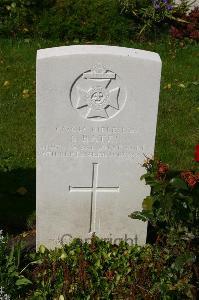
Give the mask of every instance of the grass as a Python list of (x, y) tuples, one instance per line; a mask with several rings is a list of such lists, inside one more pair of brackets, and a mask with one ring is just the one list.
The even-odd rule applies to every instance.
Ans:
[[(1, 75), (0, 82), (0, 166), (2, 171), (0, 173), (0, 196), (1, 200), (0, 215), (0, 223), (3, 229), (17, 231), (25, 226), (25, 221), (35, 208), (35, 66), (36, 50), (40, 48), (59, 46), (61, 42), (40, 40), (16, 40), (0, 39), (0, 71)], [(172, 167), (179, 169), (184, 169), (188, 168), (192, 165), (194, 149), (195, 144), (199, 143), (199, 99), (198, 95), (199, 83), (198, 73), (199, 65), (199, 53), (197, 45), (188, 43), (184, 45), (167, 40), (154, 43), (137, 43), (129, 42), (119, 45), (144, 49), (154, 51), (159, 53), (163, 62), (159, 110), (158, 118), (155, 156), (167, 163)], [(25, 188), (25, 192), (21, 192), (21, 187)]]

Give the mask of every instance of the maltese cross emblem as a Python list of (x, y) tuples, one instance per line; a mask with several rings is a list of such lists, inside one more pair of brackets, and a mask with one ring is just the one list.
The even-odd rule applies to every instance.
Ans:
[(121, 86), (121, 81), (118, 75), (112, 71), (108, 70), (101, 64), (98, 64), (94, 66), (93, 65), (92, 69), (84, 73), (79, 77), (75, 81), (71, 89), (71, 102), (73, 107), (79, 112), (81, 116), (87, 119), (96, 121), (97, 120), (106, 120), (116, 115), (120, 111), (124, 104), (125, 97), (124, 92)]

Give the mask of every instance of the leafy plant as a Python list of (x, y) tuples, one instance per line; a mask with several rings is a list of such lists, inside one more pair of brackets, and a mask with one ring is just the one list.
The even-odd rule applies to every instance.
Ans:
[(43, 246), (40, 246), (39, 251), (31, 257), (38, 264), (27, 274), (31, 274), (31, 279), (36, 289), (32, 291), (30, 299), (61, 299), (89, 299), (130, 299), (166, 299), (192, 299), (195, 288), (192, 282), (193, 278), (192, 271), (192, 267), (195, 262), (195, 255), (187, 247), (186, 243), (183, 241), (172, 247), (164, 245), (166, 247), (147, 245), (142, 247), (137, 245), (130, 246), (126, 243), (122, 242), (118, 245), (113, 245), (94, 236), (93, 236), (90, 244), (84, 243), (78, 239), (73, 240), (71, 244), (62, 246), (63, 248), (53, 250), (49, 250)]
[(32, 0), (28, 1), (22, 0), (0, 0), (0, 36), (16, 36), (29, 37), (36, 36), (48, 38), (52, 38), (70, 41), (77, 43), (81, 41), (102, 40), (112, 40), (119, 41), (122, 39), (129, 38), (133, 35), (134, 27), (131, 20), (121, 15), (120, 12), (117, 0), (75, 0), (56, 0), (46, 1)]
[(199, 237), (199, 170), (197, 166), (192, 170), (184, 171), (176, 171), (170, 170), (168, 166), (160, 161), (156, 162), (149, 158), (145, 161), (144, 166), (148, 172), (140, 179), (144, 179), (147, 185), (151, 186), (151, 195), (145, 198), (143, 202), (143, 208), (142, 212), (133, 212), (131, 215), (132, 218), (150, 222), (156, 229), (158, 235), (172, 235), (176, 234), (179, 239), (179, 236), (184, 239), (198, 239)]
[(144, 0), (140, 1), (134, 0), (119, 0), (121, 7), (122, 12), (132, 16), (133, 19), (137, 20), (139, 31), (139, 35), (145, 34), (154, 30), (158, 28), (163, 28), (164, 25), (170, 23), (174, 21), (178, 23), (187, 23), (181, 16), (185, 14), (193, 3), (193, 1), (183, 0), (180, 4), (176, 4), (176, 2), (172, 0)]
[(117, 0), (76, 0), (77, 1), (69, 0), (64, 0), (58, 1), (51, 9), (44, 12), (37, 26), (39, 32), (41, 32), (43, 37), (52, 37), (77, 43), (95, 40), (109, 40), (120, 41), (121, 39), (130, 38), (133, 34), (133, 26), (131, 21), (120, 14)]
[(14, 297), (19, 295), (23, 291), (25, 286), (31, 284), (31, 281), (22, 275), (22, 272), (19, 271), (22, 262), (21, 261), (21, 252), (23, 247), (21, 239), (14, 243), (13, 245), (7, 234), (7, 236), (1, 238), (0, 241), (0, 284), (9, 295)]
[(17, 34), (25, 35), (33, 31), (33, 24), (38, 21), (38, 18), (41, 14), (44, 8), (50, 8), (54, 1), (55, 0), (49, 0), (51, 1), (46, 0), (42, 1), (36, 0), (28, 0), (30, 1), (22, 0), (0, 0), (0, 31), (1, 35), (13, 34), (11, 35), (14, 36)]
[(193, 40), (199, 41), (199, 7), (195, 7), (188, 15), (183, 16), (183, 19), (187, 21), (186, 23), (179, 23), (172, 26), (170, 30), (170, 33), (172, 37), (178, 39), (189, 38)]

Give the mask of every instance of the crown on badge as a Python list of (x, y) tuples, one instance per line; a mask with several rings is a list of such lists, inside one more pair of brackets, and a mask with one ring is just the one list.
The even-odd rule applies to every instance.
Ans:
[(116, 78), (116, 74), (110, 71), (106, 70), (106, 69), (101, 63), (97, 63), (99, 64), (94, 65), (90, 71), (89, 72), (83, 73), (83, 78), (86, 79), (114, 79)]
[(100, 63), (97, 64), (92, 67), (91, 73), (92, 72), (96, 74), (102, 74), (106, 73), (106, 70), (104, 66)]

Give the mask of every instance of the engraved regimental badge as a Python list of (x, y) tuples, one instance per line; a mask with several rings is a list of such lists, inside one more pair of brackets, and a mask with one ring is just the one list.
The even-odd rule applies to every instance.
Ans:
[(83, 118), (94, 121), (98, 121), (105, 120), (109, 119), (115, 116), (121, 111), (124, 106), (126, 98), (126, 91), (122, 82), (119, 76), (115, 73), (109, 70), (104, 66), (100, 62), (99, 64), (94, 65), (91, 70), (85, 72), (78, 77), (73, 84), (71, 88), (70, 94), (71, 104)]

